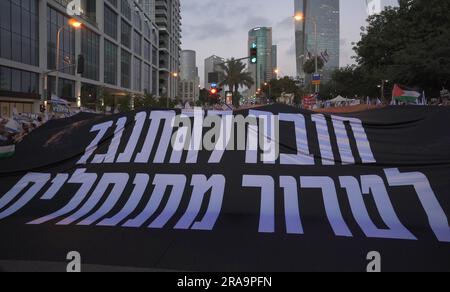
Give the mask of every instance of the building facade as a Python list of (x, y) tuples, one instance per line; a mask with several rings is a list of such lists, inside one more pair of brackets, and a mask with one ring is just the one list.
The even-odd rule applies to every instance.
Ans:
[(271, 78), (276, 79), (278, 76), (278, 57), (277, 50), (278, 52), (278, 47), (277, 45), (273, 45), (272, 48), (272, 69), (273, 77)]
[(252, 74), (254, 78), (255, 82), (249, 92), (250, 95), (255, 95), (258, 89), (260, 89), (264, 83), (269, 81), (273, 78), (274, 74), (273, 57), (272, 28), (266, 27), (259, 27), (253, 29), (249, 31), (248, 46), (249, 50), (252, 46), (252, 44), (256, 44), (258, 52), (257, 64), (253, 64), (249, 62), (248, 69)]
[(199, 88), (200, 84), (198, 72), (198, 69), (196, 65), (196, 52), (192, 50), (183, 50), (181, 53), (180, 81), (179, 88), (179, 93), (180, 99), (184, 102), (190, 101), (195, 102), (199, 100), (200, 89)]
[[(10, 116), (12, 111), (37, 113), (44, 100), (56, 95), (71, 102), (73, 106), (95, 108), (105, 96), (119, 98), (146, 94), (161, 96), (161, 85), (175, 96), (177, 90), (176, 83), (167, 83), (160, 81), (168, 76), (161, 70), (160, 61), (161, 56), (160, 40), (161, 30), (167, 30), (166, 26), (160, 28), (148, 13), (143, 1), (121, 0), (113, 0), (81, 1), (83, 14), (75, 17), (82, 25), (78, 30), (67, 25), (70, 18), (67, 9), (70, 0), (1, 0), (0, 5), (0, 116)], [(56, 62), (57, 32), (60, 28), (59, 83), (56, 89)], [(83, 56), (85, 61), (84, 72), (77, 75), (76, 62), (79, 55)], [(175, 48), (172, 62), (175, 69), (177, 64)], [(179, 43), (180, 34), (176, 35), (175, 43)]]
[(390, 6), (394, 7), (398, 6), (398, 0), (366, 0), (367, 10), (368, 15), (370, 16), (375, 15), (381, 13), (386, 7)]
[(156, 23), (159, 28), (159, 94), (164, 97), (174, 99), (178, 96), (180, 63), (181, 43), (181, 23), (180, 0), (155, 0), (155, 15)]
[(205, 88), (210, 91), (212, 85), (209, 81), (209, 74), (211, 73), (215, 73), (215, 72), (219, 73), (219, 81), (223, 79), (224, 73), (220, 65), (226, 61), (224, 58), (214, 55), (205, 59), (204, 64), (204, 76)]
[(295, 31), (296, 49), (297, 75), (302, 79), (308, 81), (310, 76), (307, 76), (303, 70), (304, 63), (309, 59), (314, 57), (316, 53), (315, 23), (317, 23), (318, 54), (320, 57), (323, 52), (327, 57), (327, 61), (324, 68), (321, 72), (325, 80), (329, 79), (333, 70), (339, 68), (340, 50), (340, 0), (295, 0), (295, 15), (303, 15), (303, 21), (296, 21)]
[(156, 21), (156, 0), (139, 0), (139, 4), (141, 5), (145, 12), (153, 23), (154, 22)]

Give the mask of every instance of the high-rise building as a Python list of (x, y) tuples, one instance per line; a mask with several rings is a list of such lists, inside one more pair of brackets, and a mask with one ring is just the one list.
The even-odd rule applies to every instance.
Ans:
[(373, 15), (378, 14), (386, 8), (386, 7), (391, 6), (393, 7), (398, 6), (398, 0), (366, 0), (367, 10), (367, 12), (369, 16)]
[(258, 52), (257, 64), (253, 64), (249, 62), (249, 72), (251, 72), (254, 78), (255, 82), (249, 92), (250, 95), (255, 95), (257, 91), (265, 82), (270, 81), (273, 77), (274, 72), (274, 68), (272, 64), (273, 56), (272, 51), (273, 47), (272, 42), (272, 28), (266, 27), (260, 27), (249, 30), (248, 46), (249, 51), (253, 44), (256, 44)]
[(180, 97), (182, 101), (198, 101), (199, 97), (199, 82), (198, 69), (196, 65), (196, 52), (192, 50), (183, 50), (181, 53), (180, 82), (179, 87), (179, 91)]
[(214, 55), (213, 56), (206, 58), (204, 64), (205, 65), (204, 72), (205, 88), (208, 90), (212, 89), (211, 88), (211, 84), (213, 84), (209, 82), (209, 77), (210, 73), (218, 73), (218, 75), (219, 83), (223, 78), (223, 71), (220, 65), (221, 64), (225, 62), (225, 59)]
[(171, 99), (176, 98), (178, 94), (179, 82), (180, 58), (181, 46), (181, 23), (180, 0), (155, 0), (155, 11), (156, 23), (159, 29), (159, 81), (160, 95), (169, 97)]
[(278, 66), (277, 45), (273, 45), (272, 48), (272, 67), (273, 79), (276, 79), (278, 74)]
[[(70, 0), (30, 0), (24, 1), (0, 0), (0, 116), (10, 116), (12, 111), (34, 113), (39, 112), (39, 105), (53, 94), (68, 100), (75, 106), (94, 107), (106, 96), (119, 97), (148, 93), (158, 95), (160, 88), (160, 65), (158, 61), (159, 42), (158, 27), (139, 2), (130, 0), (85, 0), (81, 1), (84, 14), (76, 18), (83, 24), (80, 29), (69, 27), (68, 22), (71, 16), (67, 15), (67, 6)], [(58, 88), (56, 88), (56, 63), (57, 32), (61, 28)], [(83, 55), (85, 60), (84, 73), (78, 75), (75, 64), (79, 55)]]
[(307, 76), (303, 70), (304, 63), (309, 59), (314, 57), (316, 53), (315, 22), (317, 25), (317, 40), (318, 46), (317, 50), (320, 57), (322, 53), (327, 56), (327, 61), (322, 73), (325, 80), (329, 78), (333, 70), (339, 67), (340, 49), (340, 0), (295, 0), (295, 15), (302, 15), (303, 19), (296, 22), (295, 32), (296, 44), (296, 51), (297, 73), (299, 77), (307, 80), (311, 76)]
[(139, 0), (139, 2), (144, 10), (152, 21), (154, 22), (156, 17), (155, 12), (156, 14), (155, 8), (156, 10), (155, 1), (157, 0)]

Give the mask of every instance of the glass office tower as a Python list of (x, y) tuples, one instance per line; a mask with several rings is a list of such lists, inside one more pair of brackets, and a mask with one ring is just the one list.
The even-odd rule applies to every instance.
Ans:
[(304, 21), (296, 21), (295, 35), (296, 39), (296, 51), (297, 73), (300, 78), (308, 78), (303, 70), (303, 65), (309, 58), (313, 58), (315, 54), (315, 45), (314, 20), (317, 20), (318, 48), (319, 57), (323, 52), (327, 57), (328, 61), (325, 66), (322, 73), (325, 80), (329, 78), (333, 70), (339, 67), (340, 49), (340, 5), (339, 0), (295, 0), (295, 15), (304, 15)]
[(248, 48), (250, 49), (253, 43), (257, 43), (258, 55), (258, 59), (257, 64), (249, 64), (249, 72), (252, 72), (255, 80), (255, 83), (250, 90), (251, 95), (254, 95), (258, 89), (260, 89), (265, 82), (269, 81), (273, 78), (272, 51), (273, 47), (272, 42), (272, 28), (266, 27), (259, 27), (253, 29), (249, 31)]

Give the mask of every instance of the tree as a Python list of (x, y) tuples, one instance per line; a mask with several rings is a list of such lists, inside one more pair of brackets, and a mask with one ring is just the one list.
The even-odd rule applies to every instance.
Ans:
[(332, 73), (330, 81), (321, 86), (320, 91), (321, 97), (325, 99), (333, 98), (339, 95), (350, 98), (355, 96), (364, 97), (368, 96), (377, 97), (380, 95), (380, 90), (377, 86), (381, 80), (381, 76), (370, 74), (369, 72), (365, 72), (361, 67), (354, 65), (353, 65), (337, 69)]
[(208, 103), (209, 93), (209, 91), (207, 89), (203, 88), (202, 90), (201, 88), (199, 95), (199, 99), (200, 105), (203, 105)]
[(157, 102), (153, 95), (149, 94), (150, 93), (145, 93), (144, 96), (135, 96), (134, 104), (136, 109), (140, 108), (153, 107), (155, 106)]
[(220, 84), (220, 86), (228, 86), (229, 90), (233, 92), (233, 104), (235, 107), (239, 107), (239, 88), (246, 87), (250, 88), (254, 84), (254, 80), (250, 73), (246, 71), (246, 65), (242, 61), (232, 58), (225, 63), (220, 65), (221, 69), (224, 71), (225, 75), (224, 80)]
[[(308, 74), (312, 74), (316, 72), (315, 65), (315, 57), (313, 57), (305, 62), (303, 66), (303, 68), (304, 72)], [(325, 64), (322, 58), (318, 56), (317, 60), (318, 70), (322, 70)]]
[(294, 94), (295, 96), (295, 100), (300, 100), (304, 93), (303, 89), (298, 86), (295, 80), (289, 77), (283, 77), (285, 78), (278, 79), (274, 79), (269, 82), (268, 81), (268, 85), (263, 87), (261, 91), (268, 95), (270, 90), (270, 95), (275, 98), (275, 99), (279, 97), (284, 93), (290, 94)]
[(450, 85), (450, 26), (450, 1), (432, 0), (399, 0), (399, 8), (388, 8), (380, 14), (369, 18), (369, 25), (362, 33), (362, 38), (355, 48), (357, 55), (356, 59), (360, 68), (369, 75), (378, 77), (378, 85), (381, 79), (385, 79), (412, 87), (419, 87), (427, 91), (430, 95), (437, 96), (441, 87)]

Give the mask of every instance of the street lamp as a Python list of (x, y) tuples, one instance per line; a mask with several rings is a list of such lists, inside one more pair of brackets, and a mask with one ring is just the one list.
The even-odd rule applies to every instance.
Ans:
[(265, 82), (264, 84), (267, 89), (268, 89), (268, 94), (267, 92), (268, 96), (268, 99), (271, 99), (271, 83)]
[(385, 102), (385, 98), (384, 94), (385, 90), (384, 91), (386, 83), (389, 83), (389, 80), (383, 80), (385, 79), (381, 80), (381, 85), (376, 86), (381, 89), (381, 99), (384, 103)]
[(60, 53), (60, 39), (62, 31), (66, 28), (71, 27), (77, 29), (81, 28), (82, 24), (82, 23), (77, 20), (73, 18), (68, 21), (68, 24), (62, 26), (58, 29), (57, 34), (57, 40), (56, 63), (55, 62), (56, 68), (56, 75), (55, 80), (56, 78), (55, 85), (56, 89), (56, 94), (58, 94), (59, 79), (59, 75), (60, 67), (59, 69)]
[(301, 22), (299, 21), (303, 21), (304, 17), (305, 16), (301, 13), (299, 13), (295, 15), (294, 18), (295, 20)]
[[(176, 79), (179, 77), (179, 73), (177, 72), (173, 72), (169, 74), (171, 75), (171, 76)], [(167, 108), (169, 108), (169, 95), (167, 95), (166, 99), (167, 97), (166, 104)], [(176, 87), (178, 87), (177, 85)]]
[[(314, 27), (315, 43), (315, 74), (318, 74), (318, 39), (317, 26), (317, 22), (316, 18), (312, 17), (309, 18), (313, 23)], [(295, 21), (296, 21), (300, 22), (305, 20), (305, 18), (304, 14), (300, 13), (299, 13), (294, 16)], [(319, 85), (317, 84), (316, 83), (315, 88), (316, 93), (318, 93), (319, 89)]]

